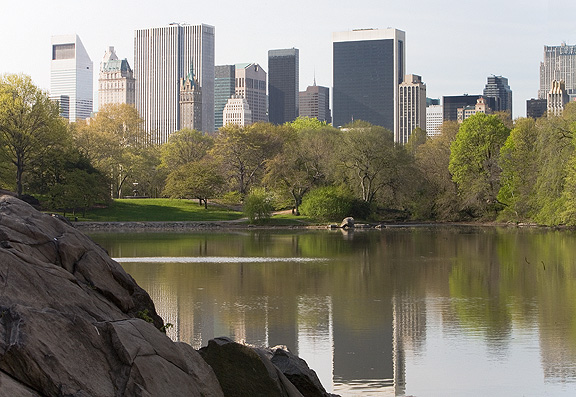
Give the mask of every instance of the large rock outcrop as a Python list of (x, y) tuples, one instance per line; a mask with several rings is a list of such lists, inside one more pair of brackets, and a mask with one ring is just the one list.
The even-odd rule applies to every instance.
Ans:
[[(9, 196), (1, 196), (0, 201), (0, 389), (2, 395), (19, 396), (198, 396), (223, 396), (222, 390), (212, 369), (192, 347), (181, 343), (174, 343), (158, 329), (163, 325), (148, 294), (102, 249), (81, 233), (58, 218), (41, 214), (24, 202)], [(152, 324), (138, 317), (145, 317)]]

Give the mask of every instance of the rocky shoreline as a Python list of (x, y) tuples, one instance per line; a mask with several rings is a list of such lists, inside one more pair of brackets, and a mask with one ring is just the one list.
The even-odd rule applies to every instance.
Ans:
[[(187, 344), (170, 340), (162, 331), (165, 323), (157, 314), (150, 296), (101, 248), (75, 226), (59, 217), (42, 214), (26, 203), (10, 196), (0, 196), (0, 327), (0, 394), (8, 396), (74, 396), (78, 397), (141, 396), (294, 396), (329, 397), (316, 375), (303, 360), (293, 355), (283, 347), (259, 348), (243, 345), (226, 338), (215, 338), (198, 351)], [(165, 223), (119, 223), (99, 225), (109, 227), (167, 227)], [(219, 227), (209, 222), (196, 223), (171, 223), (169, 227)]]

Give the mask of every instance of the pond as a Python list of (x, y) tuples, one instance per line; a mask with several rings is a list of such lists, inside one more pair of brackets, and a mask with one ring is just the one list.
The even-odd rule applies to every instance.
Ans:
[(318, 374), (327, 391), (347, 396), (545, 396), (576, 396), (576, 233), (569, 231), (485, 227), (423, 226), (347, 232), (339, 230), (238, 230), (226, 232), (138, 233), (91, 233), (92, 238), (110, 252), (152, 297), (158, 312), (171, 326), (168, 336), (199, 348), (218, 335), (259, 346), (284, 345), (304, 359)]

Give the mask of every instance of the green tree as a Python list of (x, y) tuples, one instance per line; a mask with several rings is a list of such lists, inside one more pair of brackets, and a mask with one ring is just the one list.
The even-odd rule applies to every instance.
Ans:
[(237, 125), (228, 125), (220, 128), (211, 153), (216, 158), (222, 163), (228, 176), (236, 186), (233, 190), (238, 190), (244, 197), (251, 186), (256, 186), (260, 181), (263, 175), (266, 162), (280, 152), (285, 139), (290, 133), (290, 126), (277, 126), (267, 123), (258, 123), (245, 127), (241, 127)]
[(142, 120), (134, 106), (125, 104), (112, 104), (103, 106), (89, 124), (81, 122), (77, 123), (75, 134), (75, 140), (77, 145), (87, 156), (95, 167), (108, 175), (112, 183), (111, 190), (115, 198), (121, 197), (123, 189), (127, 184), (129, 194), (132, 194), (133, 184), (139, 182), (135, 177), (138, 173), (142, 174), (142, 166), (146, 165), (145, 172), (149, 172), (150, 161), (157, 164), (157, 160), (150, 157), (154, 152), (145, 152), (149, 144), (149, 136), (143, 129)]
[(161, 158), (162, 166), (172, 171), (188, 163), (197, 161), (204, 157), (212, 147), (214, 143), (214, 139), (210, 136), (196, 130), (186, 129), (182, 129), (173, 133), (169, 136), (168, 141), (161, 146)]
[(535, 120), (530, 118), (523, 118), (516, 121), (515, 125), (501, 150), (499, 163), (502, 170), (498, 200), (506, 205), (502, 212), (503, 219), (510, 219), (518, 221), (529, 220), (535, 215), (534, 200), (535, 188), (540, 168), (537, 143), (540, 132)]
[(300, 116), (293, 121), (288, 124), (295, 130), (299, 132), (305, 130), (317, 130), (322, 129), (328, 126), (328, 125), (325, 121), (321, 121), (316, 118), (304, 117)]
[(208, 205), (208, 199), (214, 198), (221, 193), (225, 182), (224, 177), (220, 171), (219, 165), (212, 159), (208, 158), (199, 161), (191, 162), (184, 164), (169, 174), (166, 183), (164, 194), (174, 198), (195, 198), (199, 200), (200, 204), (203, 202), (206, 209)]
[(66, 127), (64, 121), (60, 118), (58, 105), (49, 99), (47, 94), (34, 85), (30, 77), (25, 75), (6, 74), (0, 77), (0, 156), (3, 160), (12, 164), (16, 173), (15, 183), (17, 195), (21, 197), (23, 193), (23, 177), (29, 166), (30, 162), (40, 158), (57, 146), (66, 138)]
[(421, 128), (417, 126), (412, 132), (405, 146), (407, 151), (411, 154), (414, 155), (418, 147), (423, 144), (427, 142), (427, 132)]
[(465, 120), (461, 125), (455, 139), (451, 145), (451, 153), (449, 167), (453, 179), (458, 186), (459, 191), (468, 212), (473, 216), (484, 215), (497, 207), (497, 195), (500, 188), (500, 169), (498, 162), (501, 148), (509, 135), (509, 130), (497, 116), (478, 113)]
[(251, 189), (250, 193), (245, 198), (243, 208), (243, 214), (249, 218), (250, 223), (263, 223), (270, 219), (273, 209), (272, 197), (265, 189), (260, 187)]
[(350, 216), (354, 200), (352, 196), (341, 188), (330, 186), (316, 188), (305, 195), (301, 206), (301, 210), (304, 215), (323, 221), (339, 221), (345, 217)]

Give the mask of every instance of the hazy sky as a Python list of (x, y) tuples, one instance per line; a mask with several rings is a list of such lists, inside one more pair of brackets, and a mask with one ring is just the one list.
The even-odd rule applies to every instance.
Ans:
[(0, 14), (0, 73), (26, 73), (43, 89), (49, 90), (50, 62), (50, 36), (75, 33), (79, 35), (97, 69), (107, 47), (114, 46), (119, 58), (127, 58), (133, 68), (134, 29), (165, 26), (172, 22), (195, 24), (203, 23), (215, 26), (216, 38), (216, 64), (259, 63), (267, 72), (267, 53), (269, 49), (297, 47), (300, 51), (300, 90), (312, 85), (315, 73), (318, 85), (332, 86), (332, 32), (364, 28), (396, 28), (406, 32), (406, 74), (420, 74), (427, 86), (427, 97), (439, 98), (444, 95), (481, 94), (488, 76), (493, 74), (507, 77), (513, 93), (514, 117), (525, 116), (525, 100), (536, 96), (539, 85), (539, 63), (543, 59), (543, 45), (576, 44), (576, 0), (527, 1), (523, 0), (484, 0), (479, 2), (440, 0), (433, 1), (417, 0), (392, 1), (386, 0), (334, 0), (246, 1), (120, 0), (112, 1), (54, 0), (12, 1), (4, 0)]

